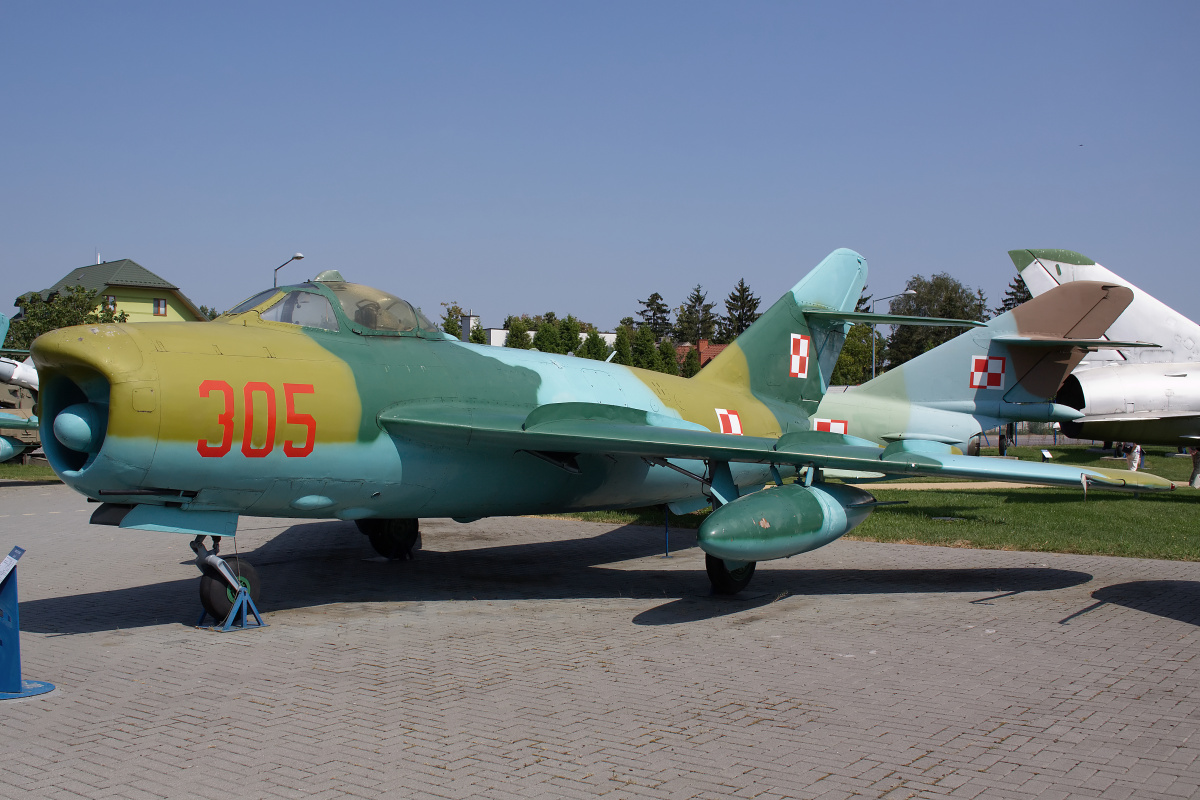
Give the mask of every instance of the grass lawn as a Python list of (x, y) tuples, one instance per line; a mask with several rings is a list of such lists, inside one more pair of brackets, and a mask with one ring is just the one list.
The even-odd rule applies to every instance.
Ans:
[(50, 467), (46, 465), (33, 465), (23, 466), (17, 461), (0, 464), (0, 480), (13, 481), (58, 481), (58, 478)]
[[(994, 490), (971, 490), (965, 481), (961, 490), (892, 490), (866, 487), (881, 501), (907, 501), (906, 505), (880, 507), (846, 539), (991, 549), (1106, 555), (1200, 561), (1200, 493), (1184, 486), (1171, 493), (1134, 495), (1091, 489), (1084, 501), (1082, 490), (1061, 488)], [(600, 522), (662, 527), (664, 517), (659, 507), (633, 510), (574, 514), (569, 517)], [(1191, 472), (1191, 458), (1167, 458), (1168, 448), (1149, 448), (1147, 471), (1184, 484)], [(1107, 461), (1083, 447), (1050, 448), (1057, 463), (1124, 468), (1120, 462)], [(707, 511), (680, 516), (671, 515), (671, 528), (698, 528)], [(1025, 460), (1040, 460), (1040, 448), (1012, 448), (1009, 453)]]

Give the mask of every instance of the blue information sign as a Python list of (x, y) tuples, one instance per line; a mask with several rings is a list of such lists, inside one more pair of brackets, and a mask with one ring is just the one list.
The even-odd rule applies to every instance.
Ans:
[(0, 563), (0, 581), (4, 580), (16, 565), (18, 561), (25, 552), (23, 548), (15, 546), (5, 558)]

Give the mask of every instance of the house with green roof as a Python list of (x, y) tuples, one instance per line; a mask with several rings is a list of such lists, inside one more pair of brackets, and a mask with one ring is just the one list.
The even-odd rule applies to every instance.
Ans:
[(122, 259), (77, 268), (49, 288), (41, 291), (39, 295), (46, 299), (68, 287), (78, 285), (98, 292), (102, 299), (119, 313), (127, 312), (129, 322), (164, 321), (207, 321), (206, 315), (174, 285), (130, 259)]

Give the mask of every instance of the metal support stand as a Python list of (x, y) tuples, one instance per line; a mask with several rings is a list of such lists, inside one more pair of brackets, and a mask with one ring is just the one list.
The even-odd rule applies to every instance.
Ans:
[(47, 682), (22, 679), (20, 655), (19, 624), (16, 561), (25, 550), (16, 547), (4, 561), (9, 573), (0, 582), (0, 700), (27, 698), (47, 693), (55, 689), (54, 685)]
[[(204, 621), (208, 614), (207, 610), (203, 610), (195, 626), (219, 632), (226, 632), (257, 629), (268, 626), (262, 619), (246, 587), (239, 582), (226, 562), (218, 556), (220, 537), (213, 537), (213, 551), (208, 551), (203, 545), (204, 535), (199, 535), (189, 544), (197, 556), (197, 565), (202, 571), (211, 570), (237, 592), (233, 605), (223, 622), (218, 622), (214, 617), (214, 626), (203, 626)], [(252, 615), (255, 621), (249, 623), (247, 614)]]
[[(204, 626), (203, 622), (208, 615), (204, 610), (195, 626), (219, 632), (228, 632), (254, 629), (268, 626), (262, 619), (254, 603), (245, 587), (240, 587), (231, 609), (224, 621), (210, 626)], [(254, 622), (248, 621), (248, 614), (253, 616)]]

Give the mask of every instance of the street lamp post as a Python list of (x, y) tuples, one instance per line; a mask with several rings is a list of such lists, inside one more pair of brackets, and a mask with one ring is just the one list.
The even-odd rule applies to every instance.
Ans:
[(302, 260), (305, 256), (297, 251), (290, 259), (274, 269), (274, 274), (273, 287), (277, 287), (277, 275), (278, 271), (288, 264), (295, 260)]
[[(871, 313), (874, 314), (874, 309), (875, 303), (879, 300), (887, 300), (901, 296), (910, 296), (918, 294), (914, 289), (908, 289), (903, 292), (880, 298), (872, 298), (871, 305)], [(875, 323), (873, 320), (871, 324), (872, 346), (872, 380), (876, 375), (876, 344)]]

